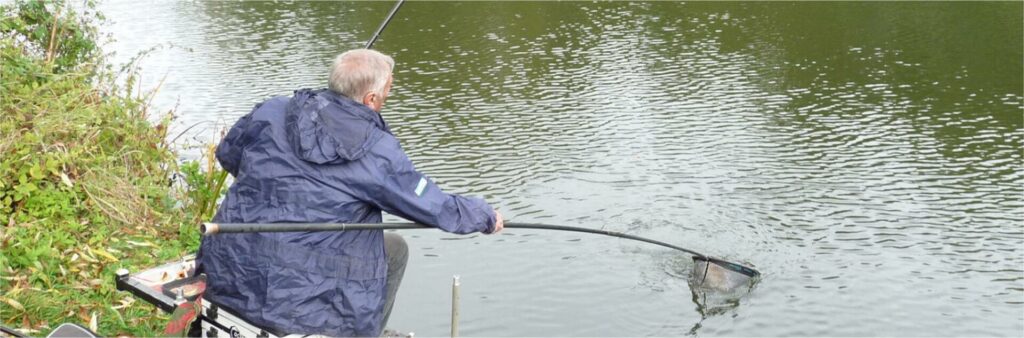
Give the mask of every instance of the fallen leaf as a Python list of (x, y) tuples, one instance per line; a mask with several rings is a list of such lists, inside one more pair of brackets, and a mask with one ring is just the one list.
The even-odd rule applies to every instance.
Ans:
[(3, 301), (12, 306), (12, 307), (21, 311), (25, 311), (25, 310), (24, 306), (15, 300), (13, 299), (2, 297), (0, 297), (1, 298), (3, 299)]
[(91, 254), (90, 255), (91, 251), (87, 246), (88, 252), (81, 252), (81, 257), (85, 260), (94, 263), (99, 261)]
[(69, 187), (73, 187), (73, 184), (70, 178), (63, 172), (60, 173), (61, 182), (67, 186)]
[(89, 322), (89, 329), (93, 332), (98, 332), (98, 325), (97, 314), (94, 312), (92, 312), (92, 316)]
[(120, 305), (112, 306), (113, 309), (117, 310), (125, 308), (130, 306), (134, 303), (134, 299), (129, 297), (130, 298), (125, 298), (120, 300)]
[(110, 253), (100, 248), (96, 248), (96, 249), (89, 248), (90, 252), (91, 252), (96, 255), (102, 256), (102, 257), (114, 262), (118, 261), (118, 259)]
[(136, 242), (134, 241), (126, 240), (127, 243), (134, 246), (149, 247), (154, 247), (155, 245), (149, 242)]

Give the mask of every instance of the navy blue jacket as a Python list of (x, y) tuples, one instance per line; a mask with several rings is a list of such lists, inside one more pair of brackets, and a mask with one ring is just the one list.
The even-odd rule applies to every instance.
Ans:
[[(295, 91), (292, 97), (276, 97), (263, 102), (236, 123), (218, 146), (216, 155), (223, 168), (236, 177), (213, 220), (226, 223), (297, 223), (308, 222), (381, 223), (381, 211), (458, 234), (492, 231), (495, 221), (494, 209), (481, 199), (446, 194), (428, 178), (417, 171), (380, 115), (364, 105), (327, 90), (304, 90)], [(333, 336), (376, 336), (381, 332), (387, 268), (383, 245), (383, 231), (368, 231), (223, 234), (204, 237), (198, 256), (199, 271), (207, 274), (208, 287), (204, 297), (233, 310), (255, 324), (290, 334), (323, 334)]]

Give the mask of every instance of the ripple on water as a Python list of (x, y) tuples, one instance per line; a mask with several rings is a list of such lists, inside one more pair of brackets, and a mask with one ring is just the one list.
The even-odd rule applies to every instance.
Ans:
[[(409, 3), (376, 46), (397, 60), (394, 89), (384, 115), (418, 167), (450, 191), (484, 196), (515, 221), (540, 221), (628, 232), (752, 264), (764, 273), (764, 280), (751, 294), (717, 312), (701, 310), (683, 281), (689, 258), (642, 244), (575, 234), (525, 231), (440, 242), (451, 235), (423, 232), (406, 238), (424, 254), (415, 256), (393, 320), (430, 336), (448, 333), (436, 306), (445, 302), (451, 273), (464, 276), (464, 334), (563, 335), (864, 335), (1007, 335), (1021, 332), (1024, 295), (1022, 143), (1024, 100), (1019, 84), (967, 59), (1019, 70), (1020, 31), (1010, 31), (1009, 50), (958, 58), (963, 29), (974, 40), (996, 35), (975, 28), (1001, 21), (994, 19), (931, 20), (952, 13), (990, 13), (985, 11), (1020, 4), (989, 4), (967, 8), (951, 3), (906, 4), (884, 3), (767, 4), (665, 3)], [(341, 50), (361, 45), (390, 6), (382, 3), (217, 3), (183, 6), (176, 3), (107, 3), (116, 50), (131, 54), (155, 44), (173, 44), (144, 60), (146, 84), (168, 75), (157, 105), (177, 108), (181, 129), (200, 123), (184, 140), (207, 140), (263, 99), (302, 87), (322, 87), (329, 60)]]

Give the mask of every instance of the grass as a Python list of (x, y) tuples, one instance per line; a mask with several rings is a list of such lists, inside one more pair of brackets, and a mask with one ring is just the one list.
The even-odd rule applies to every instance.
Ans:
[(76, 13), (59, 1), (20, 1), (0, 7), (0, 220), (0, 323), (33, 335), (44, 335), (63, 322), (74, 322), (94, 328), (102, 335), (153, 336), (159, 334), (169, 318), (152, 306), (114, 288), (113, 277), (116, 270), (122, 267), (137, 271), (194, 251), (200, 242), (196, 223), (213, 215), (226, 175), (213, 161), (180, 163), (175, 151), (166, 141), (166, 132), (174, 117), (169, 111), (153, 124), (147, 95), (135, 93), (133, 73), (120, 82), (104, 61), (96, 42), (95, 24), (102, 19), (90, 2), (82, 13)]

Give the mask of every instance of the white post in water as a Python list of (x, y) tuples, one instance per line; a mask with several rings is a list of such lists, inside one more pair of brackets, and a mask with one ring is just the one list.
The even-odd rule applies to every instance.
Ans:
[(457, 274), (453, 276), (452, 293), (452, 304), (451, 327), (451, 337), (453, 338), (458, 337), (459, 304), (459, 296), (460, 278)]

